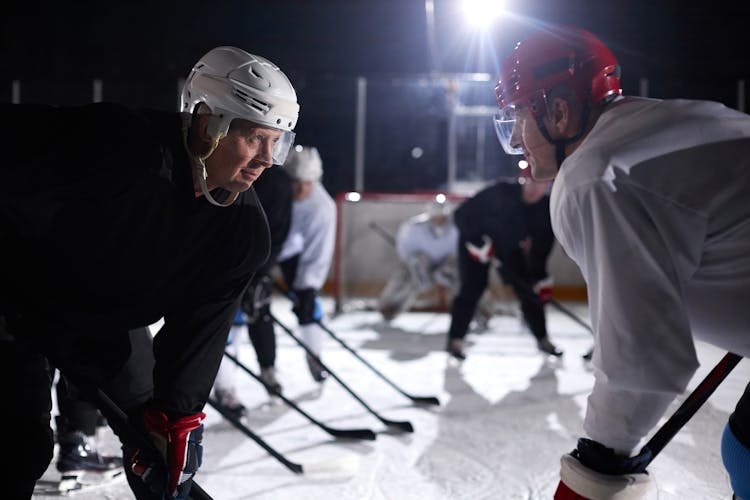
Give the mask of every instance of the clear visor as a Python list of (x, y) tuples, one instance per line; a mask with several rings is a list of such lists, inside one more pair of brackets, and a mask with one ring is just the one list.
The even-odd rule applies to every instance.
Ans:
[(274, 165), (283, 165), (286, 161), (289, 152), (295, 140), (295, 132), (284, 131), (275, 144), (272, 155), (272, 160)]
[(523, 154), (523, 149), (520, 147), (515, 147), (511, 145), (511, 141), (516, 121), (516, 115), (514, 106), (506, 106), (497, 114), (493, 118), (496, 133), (499, 141), (506, 153), (510, 155), (518, 155)]

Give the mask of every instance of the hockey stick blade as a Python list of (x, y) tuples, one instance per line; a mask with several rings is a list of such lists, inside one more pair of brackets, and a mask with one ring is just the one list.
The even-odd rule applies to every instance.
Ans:
[(311, 422), (332, 436), (339, 438), (365, 440), (376, 440), (376, 435), (371, 429), (338, 429), (332, 428), (326, 425), (314, 418), (292, 401), (287, 398), (280, 392), (268, 385), (261, 377), (251, 370), (232, 354), (225, 352), (225, 356), (238, 366), (240, 369), (248, 374), (263, 385), (269, 393), (273, 394), (281, 399), (288, 405), (306, 418)]
[(274, 314), (270, 314), (272, 321), (280, 327), (322, 367), (334, 379), (338, 382), (341, 387), (345, 390), (369, 412), (384, 424), (390, 428), (399, 430), (402, 432), (415, 432), (411, 423), (407, 421), (393, 421), (383, 417), (373, 409), (362, 399), (327, 366), (319, 357), (285, 325), (276, 318)]
[(439, 406), (440, 402), (437, 397), (431, 396), (414, 396), (408, 393), (403, 390), (367, 361), (333, 332), (330, 328), (323, 324), (321, 320), (316, 320), (316, 324), (322, 328), (329, 336), (340, 344), (343, 348), (351, 353), (375, 374), (398, 392), (412, 401), (412, 402), (424, 405), (434, 405)]
[(291, 461), (265, 442), (264, 440), (254, 433), (230, 412), (225, 409), (215, 400), (209, 399), (208, 404), (216, 410), (234, 426), (238, 430), (253, 440), (265, 450), (290, 470), (296, 474), (307, 474), (325, 472), (325, 473), (346, 474), (353, 474), (355, 473), (359, 463), (355, 456), (346, 456), (305, 464), (296, 463)]
[(302, 465), (293, 462), (289, 460), (269, 445), (261, 438), (250, 430), (237, 418), (217, 401), (210, 398), (207, 403), (217, 411), (238, 430), (257, 443), (261, 447), (285, 466), (291, 471), (297, 474), (303, 473), (303, 469)]

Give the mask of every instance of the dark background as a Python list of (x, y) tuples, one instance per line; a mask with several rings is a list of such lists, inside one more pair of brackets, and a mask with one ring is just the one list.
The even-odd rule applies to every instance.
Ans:
[[(21, 101), (76, 105), (92, 101), (92, 80), (102, 79), (104, 100), (165, 109), (177, 108), (178, 83), (202, 54), (217, 45), (235, 45), (273, 60), (289, 76), (298, 92), (302, 112), (297, 129), (298, 143), (318, 146), (325, 162), (325, 185), (333, 194), (353, 188), (355, 89), (357, 76), (368, 81), (366, 190), (405, 191), (438, 189), (446, 180), (446, 84), (423, 78), (436, 68), (445, 73), (484, 72), (496, 75), (498, 62), (529, 29), (545, 22), (573, 24), (589, 29), (610, 46), (622, 65), (624, 93), (638, 95), (640, 78), (648, 78), (650, 96), (713, 99), (737, 108), (738, 81), (750, 76), (750, 2), (701, 2), (670, 0), (506, 0), (506, 7), (512, 14), (496, 21), (486, 35), (466, 28), (456, 0), (435, 0), (436, 41), (440, 58), (437, 64), (430, 58), (424, 0), (353, 0), (205, 1), (160, 2), (6, 2), (0, 13), (0, 102), (11, 101), (11, 81), (21, 81)], [(488, 137), (488, 154), (481, 175), (491, 179), (510, 164), (493, 137)], [(494, 104), (490, 84), (462, 95), (468, 104)], [(425, 154), (417, 159), (409, 153), (417, 145)]]

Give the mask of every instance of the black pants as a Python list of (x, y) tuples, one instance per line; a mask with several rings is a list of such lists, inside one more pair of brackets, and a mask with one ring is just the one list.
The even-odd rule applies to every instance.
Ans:
[[(43, 475), (53, 457), (53, 434), (50, 426), (52, 370), (46, 358), (35, 349), (7, 335), (4, 328), (4, 320), (0, 319), (0, 396), (5, 403), (0, 415), (0, 429), (11, 429), (19, 436), (23, 436), (23, 445), (15, 447), (7, 453), (0, 454), (0, 467), (6, 480), (3, 485), (3, 496), (9, 498), (31, 498), (35, 482)], [(148, 330), (144, 328), (131, 332), (129, 341), (132, 347), (126, 363), (111, 377), (97, 378), (96, 382), (122, 409), (134, 411), (150, 398), (153, 391), (152, 371), (153, 367), (153, 357)], [(77, 395), (78, 401), (85, 400), (85, 396)]]
[(273, 285), (270, 276), (265, 274), (255, 278), (245, 292), (241, 305), (243, 312), (248, 316), (248, 330), (250, 340), (254, 348), (259, 365), (262, 369), (275, 366), (276, 346), (274, 326), (270, 313), (270, 307)]
[[(451, 323), (448, 336), (450, 340), (464, 338), (481, 297), (488, 285), (490, 268), (489, 264), (483, 264), (471, 259), (465, 246), (466, 240), (460, 240), (458, 251), (458, 265), (460, 281), (460, 288), (452, 304), (451, 311)], [(503, 281), (510, 284), (520, 301), (522, 313), (525, 321), (535, 338), (540, 339), (547, 336), (544, 307), (537, 297), (531, 290), (531, 279), (523, 252), (519, 250), (501, 256), (502, 266), (499, 270), (499, 274)]]

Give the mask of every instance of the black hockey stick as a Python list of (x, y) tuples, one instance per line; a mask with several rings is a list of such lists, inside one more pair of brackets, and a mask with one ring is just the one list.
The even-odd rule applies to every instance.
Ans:
[(675, 412), (650, 439), (640, 451), (639, 455), (650, 454), (650, 459), (644, 464), (643, 469), (652, 461), (697, 411), (740, 361), (742, 357), (729, 351), (694, 390)]
[(376, 435), (371, 429), (335, 429), (325, 425), (310, 415), (293, 402), (287, 398), (279, 391), (267, 384), (261, 377), (251, 370), (232, 354), (225, 352), (224, 354), (241, 369), (263, 385), (269, 393), (276, 395), (292, 408), (301, 414), (311, 422), (332, 436), (339, 438), (369, 440), (376, 440)]
[(257, 443), (261, 447), (285, 466), (291, 471), (298, 474), (303, 473), (303, 465), (292, 462), (285, 457), (268, 444), (261, 438), (244, 425), (233, 413), (228, 410), (217, 401), (209, 397), (208, 404), (217, 411), (238, 430)]
[(374, 410), (364, 401), (350, 388), (331, 370), (322, 361), (313, 351), (286, 326), (282, 323), (272, 314), (270, 314), (273, 321), (278, 325), (299, 345), (305, 350), (307, 354), (317, 362), (333, 378), (369, 412), (384, 424), (390, 428), (394, 428), (404, 432), (413, 432), (414, 428), (409, 421), (395, 421), (384, 418)]
[(433, 396), (414, 396), (404, 391), (373, 366), (340, 338), (328, 327), (319, 320), (314, 321), (333, 339), (337, 341), (340, 345), (352, 354), (380, 378), (387, 383), (397, 391), (415, 403), (427, 405), (435, 405), (439, 406), (440, 402), (438, 398)]

